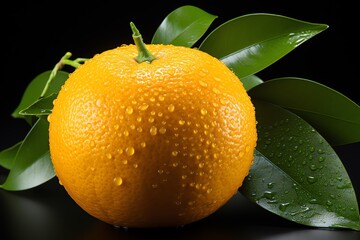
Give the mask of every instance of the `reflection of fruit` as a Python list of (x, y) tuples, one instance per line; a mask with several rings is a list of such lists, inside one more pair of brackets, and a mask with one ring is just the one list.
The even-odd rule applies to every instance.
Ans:
[(253, 153), (257, 138), (254, 108), (240, 81), (222, 62), (199, 50), (168, 45), (146, 45), (158, 60), (139, 63), (133, 59), (138, 53), (136, 45), (129, 45), (106, 51), (95, 56), (73, 72), (63, 87), (54, 103), (53, 113), (49, 116), (50, 126), (50, 146), (51, 156), (57, 176), (71, 197), (86, 211), (93, 216), (109, 224), (132, 227), (153, 227), (182, 225), (193, 222), (208, 216), (224, 204), (237, 192), (249, 170), (253, 160)]

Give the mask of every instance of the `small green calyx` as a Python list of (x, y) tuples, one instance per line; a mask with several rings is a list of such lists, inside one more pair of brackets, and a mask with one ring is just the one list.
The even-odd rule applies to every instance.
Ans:
[(143, 41), (142, 37), (140, 33), (133, 22), (130, 22), (130, 26), (132, 30), (132, 35), (134, 42), (137, 47), (138, 51), (138, 55), (135, 58), (135, 60), (139, 63), (146, 62), (151, 63), (153, 60), (158, 59), (153, 55), (152, 55), (146, 47)]

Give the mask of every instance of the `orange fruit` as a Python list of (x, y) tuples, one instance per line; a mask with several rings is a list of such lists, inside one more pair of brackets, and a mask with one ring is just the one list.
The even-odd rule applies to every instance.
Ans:
[(170, 45), (150, 44), (144, 46), (157, 58), (151, 62), (138, 62), (134, 59), (138, 54), (138, 45), (126, 45), (105, 51), (91, 58), (73, 72), (63, 86), (55, 101), (52, 113), (49, 117), (50, 126), (49, 130), (50, 152), (56, 175), (70, 196), (81, 208), (94, 217), (115, 226), (138, 227), (163, 227), (185, 225), (207, 217), (226, 203), (237, 191), (248, 173), (253, 160), (253, 156), (257, 138), (254, 106), (238, 77), (219, 60), (197, 49)]

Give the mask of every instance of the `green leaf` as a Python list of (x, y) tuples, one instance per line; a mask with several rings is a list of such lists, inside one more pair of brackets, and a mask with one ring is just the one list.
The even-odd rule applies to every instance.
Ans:
[(272, 104), (260, 101), (254, 99), (258, 124), (258, 140), (254, 163), (243, 185), (240, 189), (241, 193), (252, 201), (271, 212), (289, 220), (305, 225), (318, 227), (345, 228), (360, 230), (360, 221), (359, 210), (355, 192), (350, 179), (342, 163), (336, 153), (320, 134), (310, 125), (299, 117), (287, 110)]
[(246, 91), (248, 91), (254, 87), (258, 85), (263, 83), (263, 80), (258, 77), (255, 75), (250, 75), (246, 77), (245, 77), (241, 79), (240, 79), (243, 84), (244, 87)]
[(11, 169), (17, 153), (18, 149), (19, 149), (22, 142), (22, 140), (14, 145), (8, 148), (1, 151), (0, 154), (0, 166), (1, 166), (7, 169)]
[[(21, 100), (19, 104), (13, 112), (12, 115), (15, 118), (23, 118), (28, 121), (32, 126), (34, 119), (38, 120), (32, 116), (22, 115), (18, 112), (26, 108), (32, 104), (37, 101), (41, 94), (46, 83), (49, 78), (51, 71), (46, 71), (36, 76), (31, 82), (30, 82), (25, 90)], [(62, 71), (58, 71), (56, 75), (50, 84), (48, 91), (47, 90), (48, 95), (52, 93), (58, 93), (64, 83), (68, 79), (69, 73)]]
[(5, 182), (0, 187), (1, 188), (14, 191), (27, 189), (35, 187), (47, 181), (55, 176), (49, 152), (48, 131), (49, 123), (45, 120), (39, 119), (33, 126), (19, 148), (12, 168)]
[(285, 77), (266, 81), (262, 84), (255, 87), (248, 92), (251, 97), (276, 104), (285, 108), (293, 112), (298, 115), (309, 123), (314, 127), (333, 145), (337, 145), (353, 143), (360, 141), (360, 106), (342, 94), (322, 84), (306, 79)]
[(311, 23), (279, 15), (263, 13), (256, 13), (241, 16), (230, 20), (224, 23), (215, 29), (204, 39), (199, 48), (224, 62), (240, 78), (254, 74), (272, 64), (309, 39), (329, 27), (324, 24), (319, 24)]
[(217, 17), (217, 16), (210, 14), (199, 8), (194, 6), (187, 5), (178, 8), (173, 11), (165, 18), (156, 31), (151, 42), (151, 43), (156, 44), (171, 44), (179, 46), (192, 47), (203, 35), (207, 30), (211, 24)]
[(56, 99), (57, 95), (56, 93), (53, 93), (48, 96), (43, 98), (41, 98), (28, 107), (20, 111), (19, 110), (19, 114), (24, 115), (45, 116), (51, 114), (53, 107), (53, 101)]

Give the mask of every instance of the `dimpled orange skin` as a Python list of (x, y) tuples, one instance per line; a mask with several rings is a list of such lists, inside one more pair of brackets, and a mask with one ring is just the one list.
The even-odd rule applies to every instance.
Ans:
[(213, 213), (226, 203), (237, 191), (250, 169), (257, 138), (256, 130), (255, 109), (240, 80), (219, 60), (199, 50), (169, 45), (146, 45), (149, 50), (157, 59), (150, 63), (138, 63), (134, 59), (138, 52), (135, 45), (126, 45), (97, 54), (73, 72), (60, 91), (49, 119), (50, 125), (49, 130), (50, 152), (55, 171), (59, 180), (73, 200), (90, 215), (112, 225), (143, 228), (177, 226), (188, 224), (204, 218)]

